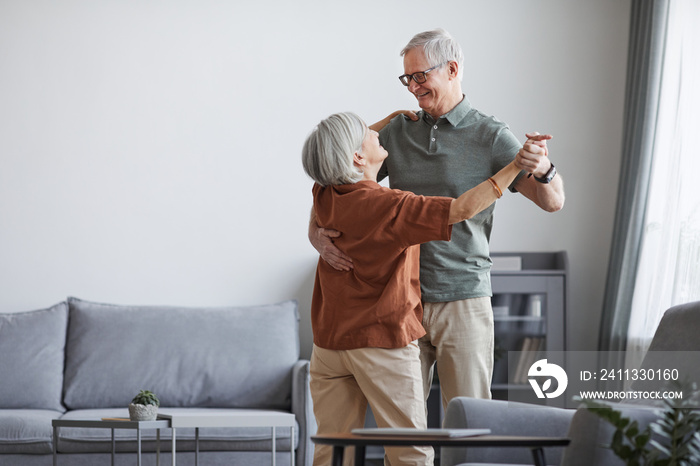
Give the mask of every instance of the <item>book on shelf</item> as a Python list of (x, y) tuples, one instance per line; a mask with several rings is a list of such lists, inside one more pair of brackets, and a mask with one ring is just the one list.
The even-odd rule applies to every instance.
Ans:
[(528, 373), (531, 366), (537, 361), (542, 347), (543, 338), (537, 337), (533, 337), (531, 346), (529, 350), (525, 356), (525, 367), (522, 376), (518, 383), (524, 384), (528, 384)]
[(525, 337), (522, 342), (517, 364), (515, 372), (512, 379), (512, 383), (517, 384), (528, 384), (528, 373), (530, 368), (539, 358), (543, 353), (545, 346), (545, 337)]
[(517, 384), (522, 377), (524, 369), (526, 352), (528, 351), (532, 344), (532, 337), (525, 337), (522, 341), (519, 353), (517, 365), (512, 379), (512, 383)]

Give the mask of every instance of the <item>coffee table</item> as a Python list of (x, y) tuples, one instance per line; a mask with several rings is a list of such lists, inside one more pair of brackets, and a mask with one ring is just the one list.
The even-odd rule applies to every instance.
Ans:
[[(166, 420), (146, 421), (131, 421), (127, 419), (102, 420), (98, 419), (89, 420), (67, 419), (52, 419), (53, 435), (53, 465), (57, 466), (58, 457), (57, 453), (58, 431), (58, 427), (81, 428), (106, 428), (111, 429), (111, 464), (114, 466), (115, 462), (115, 429), (133, 429), (137, 431), (137, 466), (142, 465), (141, 454), (141, 434), (142, 430), (153, 429), (157, 429), (157, 453), (156, 457), (157, 465), (160, 465), (160, 429), (170, 427), (170, 423)], [(174, 456), (174, 442), (173, 444), (173, 458)]]
[(355, 466), (364, 465), (365, 451), (367, 445), (388, 446), (422, 446), (445, 447), (529, 447), (532, 451), (534, 466), (546, 466), (544, 447), (559, 446), (567, 446), (570, 442), (569, 438), (549, 437), (512, 436), (486, 435), (463, 437), (448, 437), (440, 435), (361, 435), (350, 433), (338, 433), (336, 434), (318, 435), (310, 437), (314, 443), (333, 446), (332, 466), (342, 466), (345, 446), (355, 446)]
[(179, 413), (159, 413), (158, 418), (166, 420), (172, 432), (172, 465), (176, 466), (176, 432), (178, 428), (195, 428), (195, 465), (198, 466), (199, 440), (199, 429), (211, 427), (271, 427), (272, 445), (271, 449), (272, 457), (272, 465), (276, 466), (276, 458), (275, 431), (277, 427), (290, 428), (291, 458), (291, 465), (294, 466), (295, 453), (294, 448), (294, 439), (295, 417), (292, 413), (278, 411), (260, 410), (229, 410), (204, 409), (196, 411)]

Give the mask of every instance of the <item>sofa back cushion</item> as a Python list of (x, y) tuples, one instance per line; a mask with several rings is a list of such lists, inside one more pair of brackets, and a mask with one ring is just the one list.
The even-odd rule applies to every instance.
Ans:
[(290, 409), (292, 368), (299, 356), (298, 317), (296, 301), (262, 306), (215, 308), (199, 308), (152, 306), (129, 306), (102, 304), (69, 298), (70, 315), (66, 351), (66, 367), (64, 387), (64, 404), (71, 409), (126, 407), (140, 389), (152, 390), (159, 397), (162, 407), (202, 407)]
[(67, 303), (63, 302), (46, 309), (19, 313), (0, 314), (0, 409), (45, 409), (59, 411), (64, 411), (61, 401), (68, 311)]

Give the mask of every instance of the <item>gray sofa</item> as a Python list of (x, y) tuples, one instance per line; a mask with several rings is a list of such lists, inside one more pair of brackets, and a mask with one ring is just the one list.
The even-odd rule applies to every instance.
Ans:
[[(316, 430), (309, 391), (309, 361), (299, 359), (299, 319), (296, 302), (289, 301), (273, 305), (223, 308), (197, 308), (154, 306), (127, 306), (103, 304), (68, 297), (68, 300), (46, 309), (20, 313), (0, 314), (0, 465), (52, 465), (52, 419), (97, 419), (105, 417), (128, 417), (127, 404), (140, 389), (152, 390), (160, 397), (162, 411), (221, 409), (280, 410), (295, 414), (297, 425), (292, 439), (288, 428), (276, 429), (277, 464), (290, 464), (291, 441), (295, 446), (295, 463), (302, 466), (312, 464), (313, 448), (310, 438)], [(199, 443), (201, 464), (214, 465), (243, 464), (247, 465), (270, 464), (271, 428), (236, 428), (200, 429)], [(60, 428), (57, 446), (60, 465), (83, 465), (108, 464), (112, 437), (108, 429)], [(135, 464), (136, 435), (134, 430), (117, 430), (117, 464)], [(179, 464), (193, 464), (194, 429), (178, 429), (177, 440)], [(155, 432), (143, 431), (144, 464), (155, 464)], [(166, 428), (161, 434), (161, 464), (170, 464), (169, 432)]]
[[(572, 443), (566, 448), (546, 448), (545, 453), (548, 464), (566, 466), (625, 466), (608, 447), (615, 429), (587, 408), (569, 409), (528, 405), (498, 400), (482, 400), (462, 397), (451, 400), (446, 411), (444, 426), (454, 428), (490, 428), (494, 434), (569, 437)], [(700, 349), (700, 301), (673, 307), (666, 311), (655, 333), (642, 366), (646, 368), (662, 367), (653, 359), (664, 352), (672, 352), (670, 357), (685, 356), (676, 361), (677, 367), (693, 381), (700, 381), (700, 367), (697, 355)], [(492, 465), (515, 465), (532, 464), (532, 457), (529, 449), (497, 448), (442, 448), (441, 453), (441, 466)], [(641, 430), (658, 418), (658, 405), (621, 402), (613, 405), (622, 415), (638, 422)], [(641, 385), (632, 388), (644, 389)]]

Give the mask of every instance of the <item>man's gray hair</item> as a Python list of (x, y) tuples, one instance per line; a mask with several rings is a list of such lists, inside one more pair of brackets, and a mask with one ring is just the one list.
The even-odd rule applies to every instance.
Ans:
[(361, 152), (361, 146), (367, 130), (367, 126), (359, 116), (350, 112), (334, 114), (323, 120), (314, 128), (305, 141), (302, 151), (302, 161), (305, 172), (315, 181), (322, 186), (349, 184), (355, 183), (361, 180), (363, 175), (362, 171), (355, 167), (353, 159), (355, 152)]
[(415, 35), (402, 50), (400, 54), (402, 57), (412, 49), (422, 47), (426, 58), (431, 67), (440, 65), (449, 61), (456, 61), (459, 66), (459, 79), (461, 80), (463, 73), (463, 64), (464, 58), (462, 49), (459, 43), (445, 30), (439, 28), (433, 30), (422, 32)]

